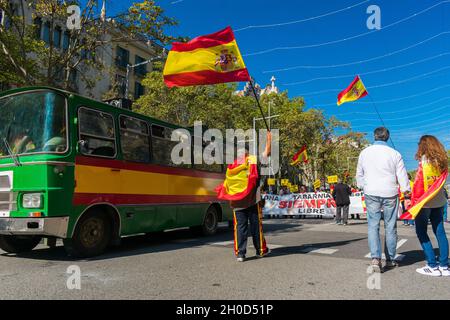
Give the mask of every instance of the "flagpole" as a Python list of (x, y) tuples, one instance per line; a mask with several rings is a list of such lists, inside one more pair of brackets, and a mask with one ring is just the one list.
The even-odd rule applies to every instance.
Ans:
[(259, 99), (256, 92), (255, 88), (252, 81), (252, 79), (250, 76), (250, 86), (254, 95), (256, 101), (260, 111), (266, 127), (269, 132), (270, 132), (270, 128), (269, 127), (266, 119), (260, 104)]
[[(384, 128), (385, 127), (386, 129), (386, 126), (382, 118), (374, 101), (371, 95), (366, 89), (367, 94), (369, 97), (371, 101), (372, 105), (378, 116)], [(389, 140), (390, 140), (394, 148), (395, 149), (396, 149), (395, 145), (391, 136), (389, 136)], [(360, 80), (364, 87), (365, 88), (366, 88), (360, 76), (358, 75), (359, 80)]]
[[(369, 93), (368, 95), (371, 100), (373, 106), (383, 126), (383, 127), (387, 128), (379, 112), (373, 99)], [(395, 149), (396, 149), (395, 145), (391, 136), (389, 136), (389, 140), (390, 140), (394, 148)]]

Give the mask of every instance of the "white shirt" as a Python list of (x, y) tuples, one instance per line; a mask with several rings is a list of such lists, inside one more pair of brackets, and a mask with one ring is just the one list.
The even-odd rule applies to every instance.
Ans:
[(398, 195), (398, 185), (402, 192), (411, 191), (406, 169), (401, 155), (399, 152), (390, 147), (384, 141), (376, 141), (374, 144), (364, 149), (360, 154), (357, 167), (356, 178), (358, 187), (362, 189), (366, 195), (385, 197), (393, 197)]

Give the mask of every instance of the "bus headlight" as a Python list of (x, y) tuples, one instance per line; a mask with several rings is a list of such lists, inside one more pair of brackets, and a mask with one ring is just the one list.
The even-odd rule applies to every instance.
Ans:
[(28, 193), (23, 195), (22, 202), (23, 207), (28, 209), (29, 208), (41, 208), (42, 204), (42, 194), (40, 193)]

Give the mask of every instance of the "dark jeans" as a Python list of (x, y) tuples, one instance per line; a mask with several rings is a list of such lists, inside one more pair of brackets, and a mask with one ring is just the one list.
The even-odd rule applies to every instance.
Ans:
[[(427, 263), (431, 267), (435, 267), (439, 265), (442, 267), (448, 267), (449, 246), (444, 227), (443, 220), (444, 206), (439, 208), (423, 208), (419, 213), (415, 220), (416, 228), (416, 233), (424, 252)], [(428, 221), (431, 221), (432, 228), (437, 240), (439, 248), (439, 264), (436, 260), (436, 258), (431, 241), (427, 233)]]
[(337, 206), (336, 209), (336, 222), (338, 223), (342, 222), (345, 224), (347, 224), (348, 218), (349, 209), (349, 205), (344, 205), (342, 206)]
[(236, 256), (245, 256), (246, 252), (247, 242), (249, 230), (249, 221), (250, 223), (250, 232), (252, 236), (253, 242), (257, 255), (262, 255), (268, 251), (263, 233), (262, 222), (262, 211), (260, 205), (257, 204), (253, 206), (242, 210), (234, 210), (234, 247)]

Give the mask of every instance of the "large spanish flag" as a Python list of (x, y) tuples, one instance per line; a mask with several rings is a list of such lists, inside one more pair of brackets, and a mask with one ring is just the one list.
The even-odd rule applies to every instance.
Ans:
[(448, 171), (442, 172), (444, 173), (438, 172), (429, 163), (421, 163), (417, 172), (416, 177), (413, 188), (412, 197), (412, 205), (407, 210), (407, 211), (400, 216), (401, 221), (402, 219), (408, 220), (415, 219), (422, 209), (426, 203), (437, 195), (444, 186), (448, 175)]
[(169, 87), (180, 86), (203, 85), (229, 82), (250, 81), (250, 77), (241, 55), (231, 28), (229, 27), (212, 34), (198, 37), (186, 43), (182, 43), (176, 42), (172, 44), (172, 48), (168, 55), (163, 72), (165, 84)]
[(305, 146), (304, 146), (293, 156), (292, 160), (291, 165), (295, 165), (301, 163), (308, 163), (307, 147)]
[(242, 200), (251, 194), (257, 185), (258, 177), (258, 173), (256, 161), (256, 156), (250, 156), (243, 161), (236, 160), (233, 164), (229, 165), (227, 169), (225, 181), (215, 189), (218, 198), (222, 200), (237, 201)]
[(368, 93), (363, 83), (359, 77), (360, 76), (356, 76), (355, 78), (349, 86), (339, 94), (337, 100), (337, 104), (338, 106), (346, 102), (351, 102), (359, 99), (367, 95)]

